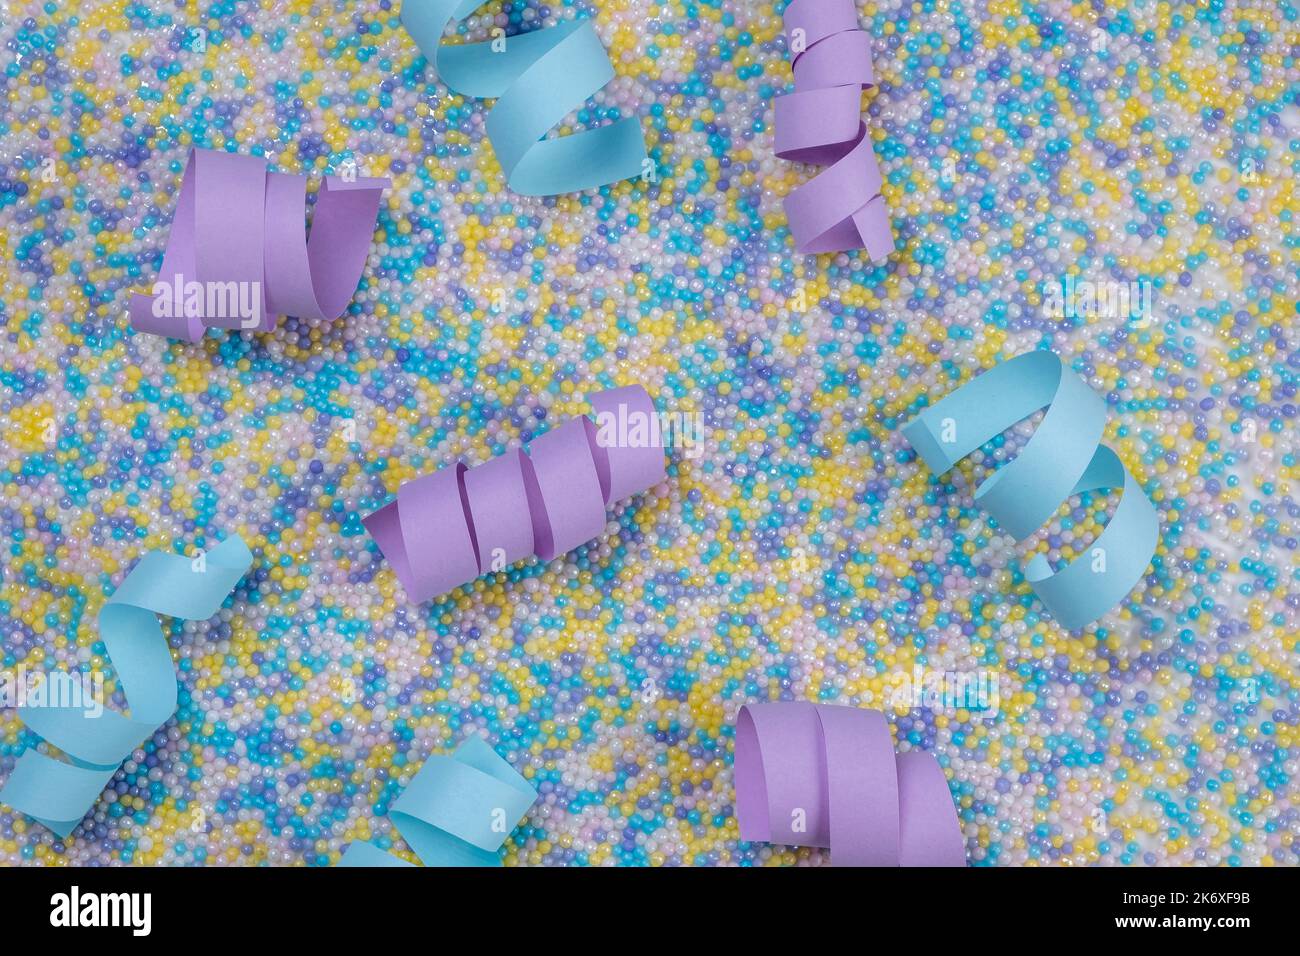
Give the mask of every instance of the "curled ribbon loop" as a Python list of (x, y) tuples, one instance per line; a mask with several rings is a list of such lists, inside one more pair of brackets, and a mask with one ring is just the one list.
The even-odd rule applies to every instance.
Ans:
[[(523, 818), (538, 796), (534, 788), (481, 738), (473, 734), (451, 755), (432, 755), (393, 805), (390, 814), (399, 833), (426, 866), (501, 866), (499, 851), (515, 823)], [(368, 842), (353, 842), (348, 848), (339, 864), (352, 867), (413, 866)]]
[(396, 499), (362, 520), (413, 601), (423, 601), (446, 593), (489, 571), (498, 571), (535, 553), (545, 562), (601, 535), (606, 525), (606, 507), (656, 485), (666, 477), (662, 435), (652, 401), (642, 386), (628, 386), (598, 393), (591, 398), (598, 425), (585, 415), (574, 418), (533, 440), (528, 454), (515, 450), (470, 469), (461, 462), (403, 484)]
[(389, 179), (326, 177), (316, 197), (309, 240), (305, 233), (306, 176), (268, 173), (264, 159), (196, 148), (188, 161), (158, 281), (150, 293), (132, 294), (129, 319), (135, 330), (198, 342), (207, 327), (270, 331), (278, 315), (332, 321), (343, 314), (361, 279), (373, 234), (383, 189), (391, 184)]
[(982, 374), (921, 413), (902, 430), (905, 437), (932, 470), (941, 475), (993, 437), (1042, 408), (1048, 411), (1019, 456), (983, 481), (974, 499), (1019, 541), (1047, 522), (1067, 498), (1089, 491), (1122, 486), (1121, 500), (1106, 526), (1087, 553), (1055, 572), (1041, 553), (1026, 564), (1025, 575), (1037, 595), (1065, 628), (1076, 629), (1095, 621), (1121, 601), (1143, 575), (1156, 550), (1159, 531), (1155, 508), (1115, 453), (1100, 443), (1106, 418), (1104, 401), (1053, 352), (1037, 351), (1017, 356)]
[(645, 173), (648, 159), (639, 122), (631, 117), (571, 135), (542, 140), (548, 131), (615, 77), (614, 69), (590, 21), (581, 19), (511, 37), (500, 36), (486, 43), (446, 45), (441, 42), (447, 26), (468, 16), (486, 0), (403, 0), (400, 21), (445, 84), (454, 92), (478, 98), (499, 98), (486, 119), (487, 134), (512, 190), (520, 194), (542, 196), (585, 190)]
[(860, 29), (853, 0), (792, 0), (784, 14), (785, 31), (791, 54), (796, 91), (775, 99), (776, 153), (780, 158), (830, 167), (786, 196), (784, 205), (798, 251), (818, 253), (864, 248), (875, 262), (882, 260), (895, 249), (889, 217), (881, 191), (882, 178), (861, 113), (861, 91), (874, 85), (869, 35)]
[(32, 730), (68, 755), (71, 764), (31, 749), (22, 754), (0, 794), (1, 801), (27, 814), (65, 839), (89, 811), (124, 759), (173, 715), (177, 706), (177, 688), (172, 659), (156, 614), (188, 620), (206, 620), (212, 616), (251, 565), (253, 556), (240, 538), (232, 537), (197, 559), (151, 551), (138, 562), (99, 613), (100, 635), (128, 704), (130, 716), (106, 708), (97, 714), (81, 706), (20, 706), (19, 718)]
[(736, 812), (742, 840), (828, 848), (836, 866), (965, 866), (964, 840), (944, 774), (932, 754), (916, 751), (895, 755), (888, 723), (881, 712), (850, 707), (793, 702), (744, 705), (737, 718), (734, 757)]

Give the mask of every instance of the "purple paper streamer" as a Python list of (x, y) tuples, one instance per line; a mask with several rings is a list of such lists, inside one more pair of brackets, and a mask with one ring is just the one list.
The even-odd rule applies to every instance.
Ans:
[(742, 706), (736, 725), (734, 770), (736, 810), (742, 840), (830, 848), (835, 865), (862, 866), (965, 866), (964, 840), (942, 768), (931, 754), (915, 751), (895, 756), (888, 724), (881, 712), (850, 707), (794, 702), (776, 702)]
[(470, 469), (460, 462), (402, 485), (395, 500), (362, 519), (413, 601), (429, 600), (534, 554), (546, 562), (602, 534), (606, 523), (606, 509), (618, 501), (651, 488), (666, 478), (662, 437), (653, 403), (642, 386), (627, 386), (595, 394), (591, 400), (600, 422), (636, 421), (647, 426), (633, 443), (615, 427), (599, 428), (586, 416), (576, 417), (533, 440), (528, 454), (515, 450)]
[[(195, 148), (188, 161), (158, 281), (150, 293), (133, 293), (128, 310), (133, 329), (196, 342), (208, 327), (270, 331), (278, 314), (330, 321), (342, 316), (360, 280), (374, 231), (382, 190), (390, 185), (389, 179), (325, 177), (314, 206), (309, 241), (305, 231), (306, 176), (267, 173), (265, 159)], [(231, 309), (232, 294), (241, 307)]]
[(833, 252), (865, 248), (873, 261), (882, 261), (895, 249), (888, 213), (881, 191), (882, 179), (861, 112), (860, 93), (874, 84), (869, 35), (860, 29), (853, 0), (792, 0), (784, 14), (785, 35), (793, 56), (794, 91), (775, 100), (776, 154), (781, 158), (829, 167), (793, 191), (783, 201), (798, 252)]

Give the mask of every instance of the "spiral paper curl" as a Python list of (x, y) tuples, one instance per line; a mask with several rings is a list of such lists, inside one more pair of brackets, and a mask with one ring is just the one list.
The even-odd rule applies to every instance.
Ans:
[(178, 688), (170, 652), (156, 614), (189, 620), (205, 620), (213, 615), (251, 565), (253, 557), (240, 537), (232, 537), (197, 559), (158, 552), (148, 553), (138, 562), (99, 613), (100, 636), (126, 698), (130, 716), (105, 708), (97, 715), (83, 706), (20, 706), (19, 717), (32, 730), (67, 754), (69, 763), (30, 749), (22, 754), (0, 794), (0, 801), (33, 817), (61, 838), (66, 838), (89, 811), (122, 762), (176, 712)]
[[(425, 866), (501, 866), (499, 851), (517, 821), (522, 818), (537, 799), (537, 791), (480, 737), (472, 734), (450, 755), (432, 755), (393, 805), (391, 815), (398, 831)], [(407, 866), (413, 865), (368, 842), (353, 842), (339, 864), (348, 867)]]
[(785, 31), (791, 55), (796, 90), (775, 100), (776, 154), (781, 158), (829, 167), (785, 197), (784, 205), (798, 251), (816, 253), (865, 248), (874, 261), (884, 260), (894, 248), (889, 216), (881, 190), (882, 178), (861, 113), (860, 92), (874, 85), (869, 35), (860, 29), (853, 0), (792, 0), (784, 14)]
[(641, 386), (628, 386), (594, 394), (591, 403), (598, 417), (614, 423), (631, 421), (638, 430), (598, 427), (586, 415), (575, 418), (534, 439), (527, 454), (517, 449), (473, 468), (460, 463), (406, 483), (399, 489), (397, 499), (362, 519), (413, 601), (423, 601), (446, 593), (490, 571), (497, 571), (535, 554), (545, 562), (599, 536), (605, 528), (607, 507), (662, 482), (666, 474), (662, 438), (652, 401)]
[(134, 330), (197, 342), (208, 327), (271, 331), (279, 315), (331, 321), (342, 315), (355, 293), (367, 260), (383, 189), (391, 184), (388, 179), (329, 176), (316, 196), (309, 241), (303, 224), (307, 197), (305, 176), (267, 172), (264, 159), (196, 148), (189, 157), (158, 281), (150, 293), (134, 293), (128, 310)]
[(1106, 419), (1105, 403), (1052, 352), (1038, 351), (1019, 355), (985, 372), (918, 415), (902, 432), (933, 472), (942, 475), (990, 439), (1042, 408), (1048, 409), (1031, 439), (1016, 459), (989, 476), (975, 493), (975, 500), (1018, 540), (1023, 540), (1048, 521), (1067, 498), (1089, 491), (1121, 487), (1122, 497), (1108, 524), (1087, 552), (1055, 572), (1042, 554), (1034, 557), (1024, 570), (1033, 590), (1062, 625), (1073, 630), (1093, 622), (1117, 605), (1142, 577), (1154, 554), (1160, 533), (1154, 507), (1115, 453), (1100, 443)]
[(842, 866), (965, 866), (964, 841), (944, 774), (934, 756), (917, 750), (895, 756), (888, 722), (880, 712), (852, 707), (794, 702), (776, 702), (742, 706), (736, 725), (734, 768), (737, 816), (742, 840), (830, 848), (832, 863)]
[(401, 22), (443, 81), (452, 90), (469, 97), (498, 98), (487, 118), (485, 129), (511, 189), (523, 195), (545, 196), (588, 189), (647, 173), (649, 165), (639, 121), (629, 116), (607, 125), (552, 139), (541, 139), (566, 116), (615, 77), (608, 55), (589, 20), (577, 20), (511, 37), (499, 36), (485, 43), (447, 45), (442, 42), (448, 24), (463, 19), (484, 4), (484, 0), (404, 0), (401, 11)]

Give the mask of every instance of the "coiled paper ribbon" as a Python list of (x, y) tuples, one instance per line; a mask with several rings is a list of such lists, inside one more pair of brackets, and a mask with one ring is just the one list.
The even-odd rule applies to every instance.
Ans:
[(403, 484), (394, 500), (362, 520), (413, 601), (425, 601), (536, 553), (545, 562), (601, 535), (606, 525), (606, 507), (656, 485), (666, 477), (662, 437), (652, 401), (641, 386), (627, 386), (594, 394), (591, 400), (600, 428), (586, 416), (576, 417), (533, 440), (527, 455), (516, 450), (472, 468), (459, 463)]
[[(398, 832), (426, 866), (500, 866), (499, 850), (509, 833), (537, 799), (537, 791), (481, 738), (473, 734), (451, 755), (432, 755), (393, 805), (391, 815)], [(368, 842), (354, 842), (349, 846), (339, 865), (352, 867), (413, 866)]]
[(734, 758), (736, 810), (742, 840), (830, 848), (833, 864), (853, 866), (965, 866), (964, 840), (943, 771), (932, 754), (916, 751), (895, 755), (888, 723), (881, 712), (851, 707), (794, 702), (775, 702), (743, 706), (737, 719)]
[(60, 837), (65, 839), (86, 815), (125, 758), (173, 715), (177, 706), (177, 685), (173, 663), (157, 614), (188, 620), (205, 620), (213, 616), (252, 563), (252, 554), (236, 535), (195, 559), (159, 552), (149, 552), (138, 562), (99, 613), (100, 636), (129, 706), (130, 716), (106, 708), (96, 716), (76, 706), (19, 707), (19, 716), (27, 726), (69, 756), (71, 763), (29, 749), (22, 754), (0, 794), (0, 800), (36, 819)]
[(307, 177), (267, 172), (265, 159), (195, 148), (188, 161), (158, 281), (150, 293), (133, 293), (129, 308), (131, 324), (135, 330), (198, 342), (207, 327), (271, 331), (278, 315), (333, 321), (343, 314), (360, 281), (373, 235), (382, 193), (389, 179), (326, 177), (317, 195), (308, 241), (304, 223)]
[(1047, 413), (1018, 457), (984, 480), (973, 498), (1019, 541), (1047, 522), (1068, 497), (1097, 489), (1123, 487), (1120, 503), (1091, 548), (1056, 572), (1043, 555), (1037, 555), (1025, 566), (1025, 576), (1040, 599), (1065, 628), (1076, 629), (1096, 620), (1121, 601), (1142, 576), (1155, 553), (1159, 531), (1155, 508), (1115, 453), (1100, 443), (1107, 415), (1103, 400), (1053, 352), (1037, 351), (1017, 356), (980, 375), (923, 412), (902, 429), (905, 437), (934, 472), (941, 475), (981, 445), (1040, 409), (1047, 408)]
[(464, 19), (486, 0), (403, 0), (400, 20), (443, 82), (454, 92), (477, 98), (500, 97), (486, 119), (486, 131), (511, 190), (526, 195), (544, 196), (589, 189), (644, 173), (647, 157), (639, 120), (629, 117), (604, 126), (561, 137), (541, 139), (568, 114), (615, 77), (614, 69), (590, 21), (578, 20), (486, 43), (447, 45), (441, 43), (447, 24)]
[(895, 249), (889, 217), (881, 191), (882, 178), (861, 113), (861, 91), (874, 85), (869, 35), (860, 29), (854, 0), (792, 0), (784, 14), (785, 34), (792, 54), (795, 91), (775, 99), (776, 153), (780, 158), (830, 167), (786, 196), (784, 205), (798, 252), (820, 253), (865, 248), (873, 260), (880, 261)]

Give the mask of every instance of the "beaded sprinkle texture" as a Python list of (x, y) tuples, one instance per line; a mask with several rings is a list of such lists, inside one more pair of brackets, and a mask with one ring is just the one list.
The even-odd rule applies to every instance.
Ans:
[[(1300, 854), (1297, 764), (1300, 507), (1296, 439), (1298, 382), (1294, 2), (860, 0), (800, 55), (785, 33), (810, 0), (431, 2), (438, 28), (422, 53), (395, 0), (168, 3), (7, 3), (0, 31), (0, 788), (52, 744), (18, 715), (47, 671), (79, 676), (106, 713), (127, 714), (143, 698), (100, 637), (99, 616), (147, 553), (189, 562), (241, 538), (253, 562), (196, 620), (139, 611), (176, 691), (123, 747), (101, 756), (93, 804), (63, 838), (19, 807), (0, 803), (0, 865), (338, 865), (348, 848), (374, 861), (464, 859), (515, 866), (765, 866), (912, 859), (971, 864), (1295, 865)], [(364, 521), (423, 475), (508, 459), (592, 410), (592, 396), (637, 384), (650, 396), (665, 472), (627, 496), (590, 494), (572, 549), (508, 549), (414, 600)], [(1021, 569), (1084, 566), (1129, 491), (1069, 488), (1025, 529), (1006, 527), (975, 492), (1026, 452), (1050, 407), (994, 435), (937, 476), (902, 430), (965, 384), (1023, 354), (1050, 356), (1094, 398), (1089, 438), (1155, 513), (1117, 591), (1076, 631), (1064, 627)], [(878, 169), (816, 231), (867, 209), (894, 245), (804, 252), (795, 195), (836, 166), (783, 158), (785, 105), (808, 69), (811, 93), (841, 104), (837, 120)], [(896, 780), (832, 773), (763, 789), (738, 820), (735, 759), (741, 707), (821, 707), (872, 732), (827, 733), (802, 717), (793, 766), (869, 745)], [(181, 191), (191, 154), (239, 171), (238, 190), (205, 192), (206, 221), (254, 223), (205, 243), (197, 284), (250, 314), (191, 315), (181, 286), (152, 335), (131, 327), (131, 297), (162, 281), (169, 237), (185, 235)], [(538, 35), (537, 61), (580, 41), (590, 64), (556, 118), (540, 111), (510, 140), (492, 119), (526, 72), (465, 93), (450, 51), (474, 43), (487, 70), (497, 47)], [(307, 252), (332, 196), (366, 208), (337, 271)], [(611, 166), (531, 170), (527, 156), (576, 155), (592, 129), (624, 150)], [(781, 794), (836, 794), (799, 845), (767, 842), (799, 823)], [(252, 283), (286, 278), (255, 319)], [(816, 55), (822, 43), (854, 45), (855, 60)], [(842, 812), (869, 792), (882, 815)]]

